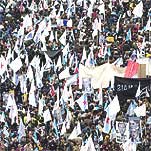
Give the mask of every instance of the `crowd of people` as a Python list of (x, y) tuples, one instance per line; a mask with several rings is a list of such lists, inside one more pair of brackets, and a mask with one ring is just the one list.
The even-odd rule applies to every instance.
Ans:
[[(126, 67), (129, 59), (134, 61), (139, 58), (151, 58), (151, 0), (51, 0), (1, 0), (0, 5), (0, 103), (0, 151), (81, 151), (117, 151), (128, 150), (125, 146), (125, 140), (122, 142), (117, 142), (116, 135), (116, 121), (126, 122), (129, 116), (137, 117), (135, 113), (128, 113), (128, 109), (131, 104), (138, 106), (146, 104), (146, 115), (140, 117), (141, 121), (141, 143), (136, 143), (130, 139), (130, 151), (147, 151), (151, 150), (151, 122), (150, 118), (151, 114), (151, 101), (150, 96), (135, 98), (126, 100), (123, 105), (125, 109), (121, 108), (116, 114), (114, 119), (108, 132), (104, 130), (106, 118), (108, 113), (107, 108), (115, 97), (114, 88), (108, 87), (101, 89), (102, 93), (100, 98), (100, 89), (86, 88), (86, 90), (80, 89), (78, 76), (79, 72), (79, 65), (87, 66), (90, 68), (100, 66), (106, 63), (112, 63), (121, 67)], [(65, 69), (69, 69), (69, 73), (70, 77), (60, 77), (60, 75)], [(86, 107), (81, 106), (79, 102), (82, 97)], [(134, 136), (133, 132), (129, 138)]]

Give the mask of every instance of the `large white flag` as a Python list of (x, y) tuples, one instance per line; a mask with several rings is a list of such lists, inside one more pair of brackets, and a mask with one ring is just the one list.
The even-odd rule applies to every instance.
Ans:
[(118, 101), (118, 96), (116, 95), (113, 100), (114, 101), (111, 101), (107, 108), (109, 108), (109, 116), (113, 121), (115, 119), (116, 115), (120, 110), (119, 99)]
[(45, 110), (47, 111), (44, 111), (43, 115), (44, 119), (44, 123), (45, 123), (52, 120), (51, 117), (51, 115), (49, 109)]
[(59, 75), (59, 79), (61, 79), (59, 80), (71, 77), (69, 70), (69, 67), (66, 67), (66, 69), (62, 71)]
[(146, 104), (144, 104), (140, 106), (135, 108), (134, 111), (137, 117), (144, 116), (146, 116)]
[(6, 110), (7, 111), (10, 107), (15, 105), (16, 103), (13, 95), (9, 94), (7, 101)]
[(88, 109), (88, 105), (87, 96), (84, 94), (77, 100), (76, 101), (80, 107), (82, 111), (86, 111), (84, 110)]
[(6, 108), (6, 112), (8, 108), (10, 109), (9, 116), (9, 118), (11, 119), (11, 123), (12, 125), (15, 121), (15, 116), (16, 118), (16, 123), (18, 123), (18, 111), (15, 99), (14, 100), (14, 95), (9, 95), (7, 104)]
[(78, 121), (77, 126), (75, 126), (75, 127), (70, 135), (68, 139), (74, 139), (78, 137), (78, 134), (79, 136), (82, 132), (81, 131), (80, 121), (79, 123)]
[(89, 137), (86, 144), (81, 146), (81, 147), (80, 151), (96, 151), (94, 144), (94, 143), (91, 136), (89, 136)]
[(101, 0), (100, 3), (100, 5), (98, 9), (99, 9), (99, 13), (101, 14), (101, 12), (104, 16), (105, 19), (105, 5), (103, 1)]
[(140, 17), (141, 18), (143, 14), (143, 2), (141, 2), (143, 1), (139, 2), (139, 4), (137, 4), (132, 13), (133, 13), (135, 17)]
[(32, 25), (32, 19), (30, 15), (28, 13), (23, 19), (23, 27), (26, 28), (33, 26)]
[(16, 72), (22, 67), (22, 62), (20, 58), (21, 57), (17, 57), (12, 63), (11, 61), (11, 64), (9, 65), (15, 73)]

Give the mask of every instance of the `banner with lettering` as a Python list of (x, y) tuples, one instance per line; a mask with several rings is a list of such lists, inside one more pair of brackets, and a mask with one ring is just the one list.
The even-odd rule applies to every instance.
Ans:
[(147, 98), (147, 95), (151, 96), (151, 79), (149, 78), (129, 78), (115, 77), (114, 86), (115, 93), (118, 95), (119, 101), (122, 100), (130, 99), (134, 99), (136, 95), (136, 93), (140, 82), (140, 98), (144, 97), (145, 95)]

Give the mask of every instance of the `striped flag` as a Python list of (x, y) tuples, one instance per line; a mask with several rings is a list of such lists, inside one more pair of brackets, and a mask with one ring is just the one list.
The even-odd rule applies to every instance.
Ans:
[(86, 111), (84, 110), (88, 109), (88, 103), (86, 94), (84, 94), (77, 100), (76, 101), (79, 105), (82, 111)]

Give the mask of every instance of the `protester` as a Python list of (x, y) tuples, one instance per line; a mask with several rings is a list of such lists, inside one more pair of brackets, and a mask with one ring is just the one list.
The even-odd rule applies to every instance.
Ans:
[[(151, 76), (151, 33), (151, 0), (145, 0), (50, 0), (38, 0), (34, 1), (30, 0), (3, 0), (0, 4), (0, 135), (0, 150), (19, 151), (43, 151), (47, 150), (56, 151), (88, 151), (129, 150), (133, 151), (138, 150), (145, 150), (147, 151), (151, 149), (150, 131), (151, 127), (151, 81), (149, 77)], [(120, 123), (124, 128), (122, 135), (118, 134), (116, 127)], [(138, 123), (137, 129), (131, 125), (130, 120)], [(133, 138), (137, 130), (137, 137), (135, 142)]]

